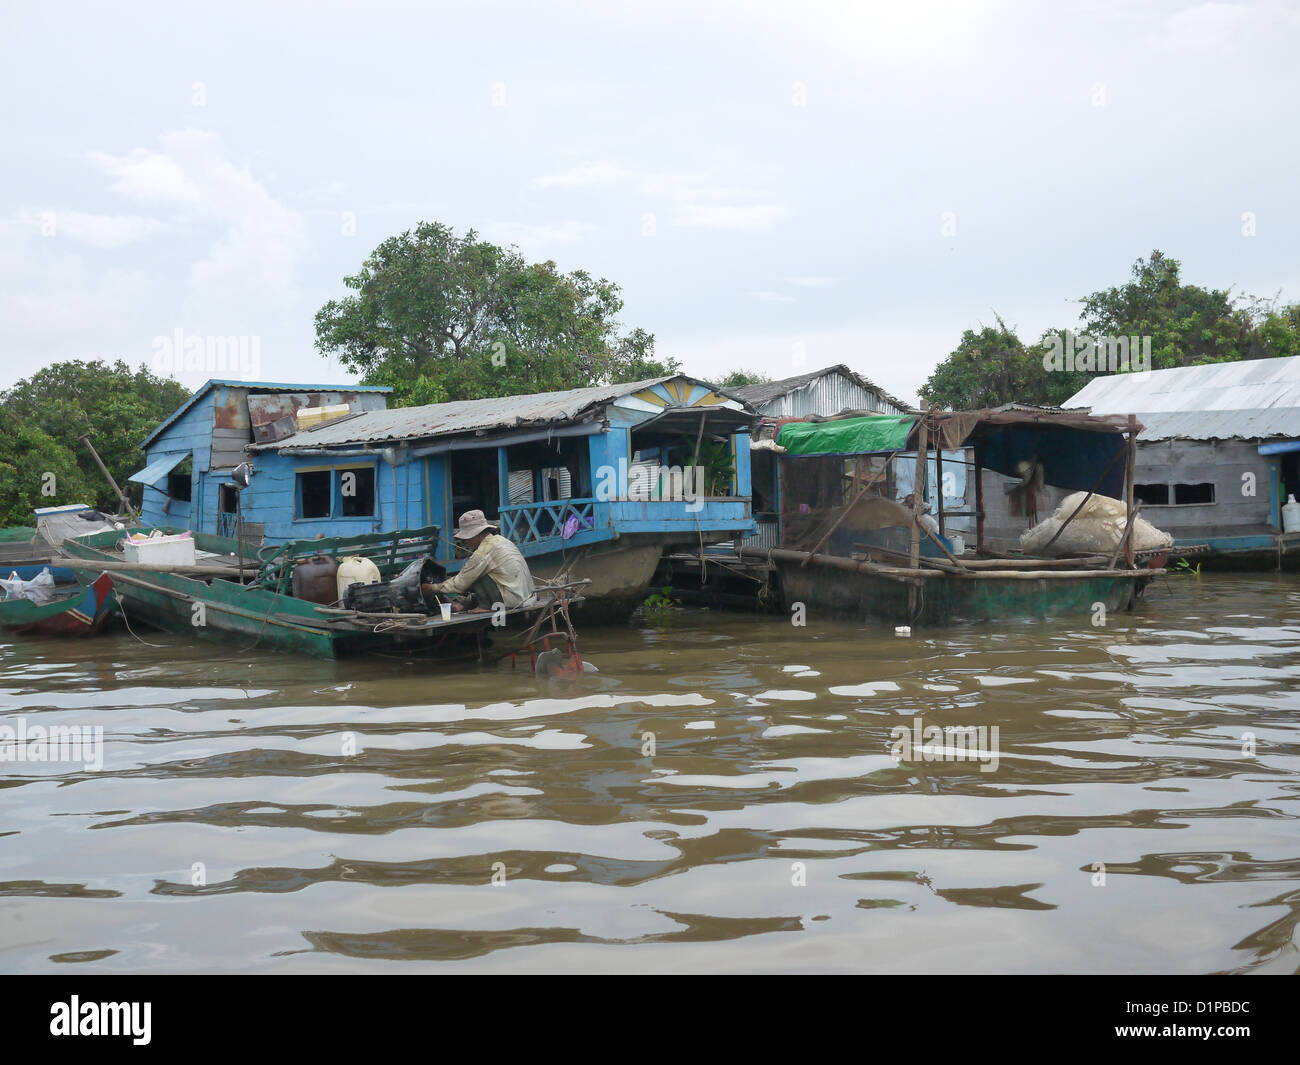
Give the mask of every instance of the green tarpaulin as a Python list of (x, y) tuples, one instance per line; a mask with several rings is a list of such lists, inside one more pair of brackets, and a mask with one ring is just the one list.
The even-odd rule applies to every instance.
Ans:
[(908, 436), (915, 420), (914, 416), (892, 416), (882, 415), (841, 419), (822, 422), (790, 422), (781, 426), (776, 442), (792, 455), (840, 455), (900, 451), (906, 448)]

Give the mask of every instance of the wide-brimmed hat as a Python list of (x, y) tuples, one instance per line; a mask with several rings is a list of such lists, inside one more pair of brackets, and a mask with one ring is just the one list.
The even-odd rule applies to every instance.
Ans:
[(482, 510), (471, 510), (461, 515), (459, 527), (454, 530), (453, 535), (455, 539), (470, 539), (487, 529), (498, 531), (498, 525), (488, 522)]

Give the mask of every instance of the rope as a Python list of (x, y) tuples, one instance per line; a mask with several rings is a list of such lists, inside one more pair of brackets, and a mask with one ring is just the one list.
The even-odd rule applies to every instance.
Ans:
[(141, 643), (154, 648), (165, 649), (167, 645), (157, 644), (147, 641), (137, 635), (131, 627), (127, 615), (124, 601), (119, 590), (114, 588), (114, 596), (118, 605), (122, 618), (129, 634), (134, 638)]

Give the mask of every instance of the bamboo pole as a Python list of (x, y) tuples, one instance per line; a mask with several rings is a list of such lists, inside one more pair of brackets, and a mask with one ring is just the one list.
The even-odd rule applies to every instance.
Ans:
[(810, 553), (810, 558), (821, 549), (835, 530), (857, 503), (866, 495), (868, 491), (888, 469), (888, 465), (898, 453), (894, 452), (887, 457), (880, 471), (874, 473), (869, 481), (860, 487), (859, 491), (813, 548)]
[(1133, 558), (1131, 550), (1125, 552), (1125, 547), (1130, 541), (1134, 524), (1140, 509), (1140, 504), (1135, 504), (1126, 521), (1125, 530), (1109, 559), (1108, 567), (1113, 568), (1116, 564), (1121, 553), (1124, 552), (1126, 562)]
[[(925, 535), (934, 543), (947, 558), (951, 562), (956, 565), (959, 569), (965, 569), (963, 562), (953, 555), (945, 545), (940, 538), (927, 528), (920, 526)], [(917, 525), (920, 525), (919, 519), (914, 519)]]
[(982, 446), (978, 441), (974, 444), (973, 453), (974, 476), (975, 482), (975, 503), (977, 532), (976, 551), (978, 553), (983, 549), (984, 529), (983, 481)]
[[(902, 567), (822, 555), (811, 560), (817, 564), (849, 572), (859, 572), (918, 585), (925, 579), (952, 578), (966, 580), (998, 579), (1003, 580), (1063, 580), (1126, 577), (1150, 577), (1159, 574), (1160, 570), (1138, 568), (1119, 570), (1097, 568), (1077, 570), (971, 570), (963, 572), (955, 569), (933, 569)], [(802, 562), (810, 553), (796, 550), (741, 547), (740, 555), (790, 563)]]
[(79, 438), (89, 451), (95, 463), (114, 491), (125, 509), (127, 516), (139, 516), (103, 462), (86, 434)]
[[(937, 578), (944, 575), (939, 571), (886, 565), (843, 558), (839, 556), (819, 555), (811, 560), (818, 564), (846, 571), (867, 573), (907, 583), (917, 583), (920, 579)], [(753, 547), (742, 547), (739, 552), (742, 556), (794, 563), (801, 563), (809, 556), (810, 552), (788, 549), (773, 549)]]
[(193, 577), (226, 577), (237, 580), (242, 573), (257, 574), (261, 567), (250, 564), (243, 567), (220, 565), (164, 565), (108, 560), (88, 560), (60, 557), (52, 560), (52, 564), (78, 570), (102, 571), (113, 573), (162, 573)]

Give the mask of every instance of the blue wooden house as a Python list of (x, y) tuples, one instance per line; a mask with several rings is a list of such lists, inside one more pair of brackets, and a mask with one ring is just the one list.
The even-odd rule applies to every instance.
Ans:
[[(246, 530), (270, 543), (440, 525), (445, 533), (439, 548), (441, 560), (453, 572), (461, 563), (449, 534), (461, 512), (480, 508), (518, 545), (539, 577), (565, 570), (593, 581), (588, 596), (630, 606), (640, 601), (665, 547), (700, 546), (753, 533), (748, 434), (757, 416), (744, 402), (692, 378), (676, 375), (646, 381), (541, 394), (387, 409), (387, 388), (210, 381), (144, 442), (148, 464), (130, 479), (144, 484), (144, 521), (233, 535), (239, 502)], [(244, 460), (253, 464), (253, 480), (238, 501), (230, 472)]]

